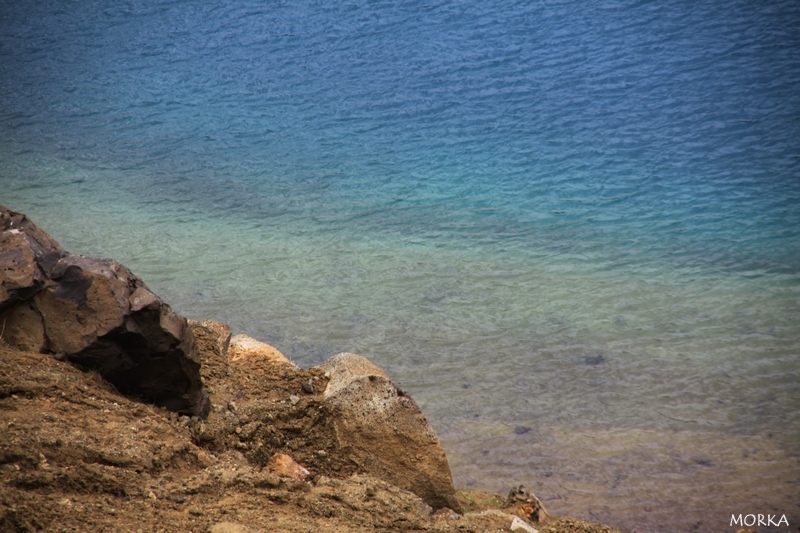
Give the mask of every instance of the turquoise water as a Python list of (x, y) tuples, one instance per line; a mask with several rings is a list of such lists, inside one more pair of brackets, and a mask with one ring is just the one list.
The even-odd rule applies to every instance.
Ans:
[(795, 2), (599, 2), (210, 3), (154, 0), (100, 5), (79, 1), (66, 6), (34, 1), (0, 7), (0, 203), (28, 214), (69, 250), (115, 258), (131, 268), (180, 312), (192, 318), (211, 317), (276, 346), (301, 365), (312, 365), (343, 349), (371, 357), (415, 397), (442, 438), (458, 486), (500, 491), (525, 482), (550, 510), (644, 531), (719, 530), (729, 525), (730, 514), (779, 512), (800, 523), (800, 77), (800, 9)]

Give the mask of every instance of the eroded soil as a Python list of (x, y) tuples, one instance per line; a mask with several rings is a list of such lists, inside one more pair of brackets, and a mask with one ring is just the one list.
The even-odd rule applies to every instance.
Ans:
[[(335, 445), (333, 430), (321, 395), (327, 380), (319, 369), (301, 370), (264, 361), (231, 364), (214, 344), (214, 339), (197, 335), (203, 363), (203, 378), (211, 394), (213, 409), (207, 420), (191, 419), (122, 396), (96, 373), (87, 372), (47, 355), (17, 351), (0, 342), (0, 532), (44, 532), (103, 531), (224, 533), (270, 531), (300, 532), (391, 531), (508, 531), (514, 514), (520, 514), (520, 501), (473, 491), (459, 491), (460, 514), (446, 510), (434, 512), (415, 495), (360, 473), (360, 465)], [(277, 475), (265, 467), (274, 452), (287, 453), (312, 473), (303, 481)], [(546, 525), (532, 523), (542, 532), (612, 532), (610, 528), (569, 519), (553, 519)]]

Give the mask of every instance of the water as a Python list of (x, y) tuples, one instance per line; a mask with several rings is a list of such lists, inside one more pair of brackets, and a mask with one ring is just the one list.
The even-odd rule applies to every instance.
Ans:
[(738, 513), (785, 513), (793, 528), (800, 520), (800, 9), (796, 2), (449, 2), (427, 3), (240, 2), (216, 3), (151, 0), (109, 4), (32, 2), (0, 4), (0, 203), (28, 214), (70, 251), (119, 259), (180, 312), (192, 318), (211, 317), (276, 346), (301, 365), (312, 365), (341, 350), (363, 353), (388, 371), (419, 403), (442, 439), (458, 486), (497, 491), (525, 482), (551, 510), (641, 531), (722, 530)]

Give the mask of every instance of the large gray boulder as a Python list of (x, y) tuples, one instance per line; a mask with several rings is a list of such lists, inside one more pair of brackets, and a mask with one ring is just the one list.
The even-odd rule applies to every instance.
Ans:
[(395, 385), (381, 369), (362, 356), (349, 353), (339, 353), (319, 365), (330, 378), (323, 397), (335, 414), (333, 422), (340, 447), (345, 448), (365, 472), (416, 494), (435, 509), (447, 507), (459, 509), (447, 458), (433, 430), (417, 405), (410, 396)]
[(142, 280), (115, 260), (93, 258), (66, 252), (45, 232), (37, 227), (25, 216), (0, 206), (0, 320), (3, 341), (20, 349), (50, 353), (83, 367), (97, 371), (123, 394), (133, 395), (180, 413), (202, 416), (208, 415), (210, 404), (200, 377), (200, 363), (193, 335), (184, 318), (174, 313), (169, 306), (149, 290)]

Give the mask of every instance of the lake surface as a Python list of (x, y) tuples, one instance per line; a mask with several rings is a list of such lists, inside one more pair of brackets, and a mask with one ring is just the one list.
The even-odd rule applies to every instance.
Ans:
[(640, 531), (728, 531), (731, 514), (785, 514), (793, 529), (800, 523), (800, 7), (797, 2), (555, 2), (208, 2), (148, 0), (102, 4), (80, 0), (66, 4), (34, 0), (0, 5), (0, 204), (26, 213), (70, 251), (115, 258), (133, 270), (180, 313), (192, 318), (212, 318), (275, 346), (304, 367), (342, 351), (361, 353), (376, 362), (416, 399), (441, 438), (458, 487), (504, 492), (525, 483), (551, 511)]

